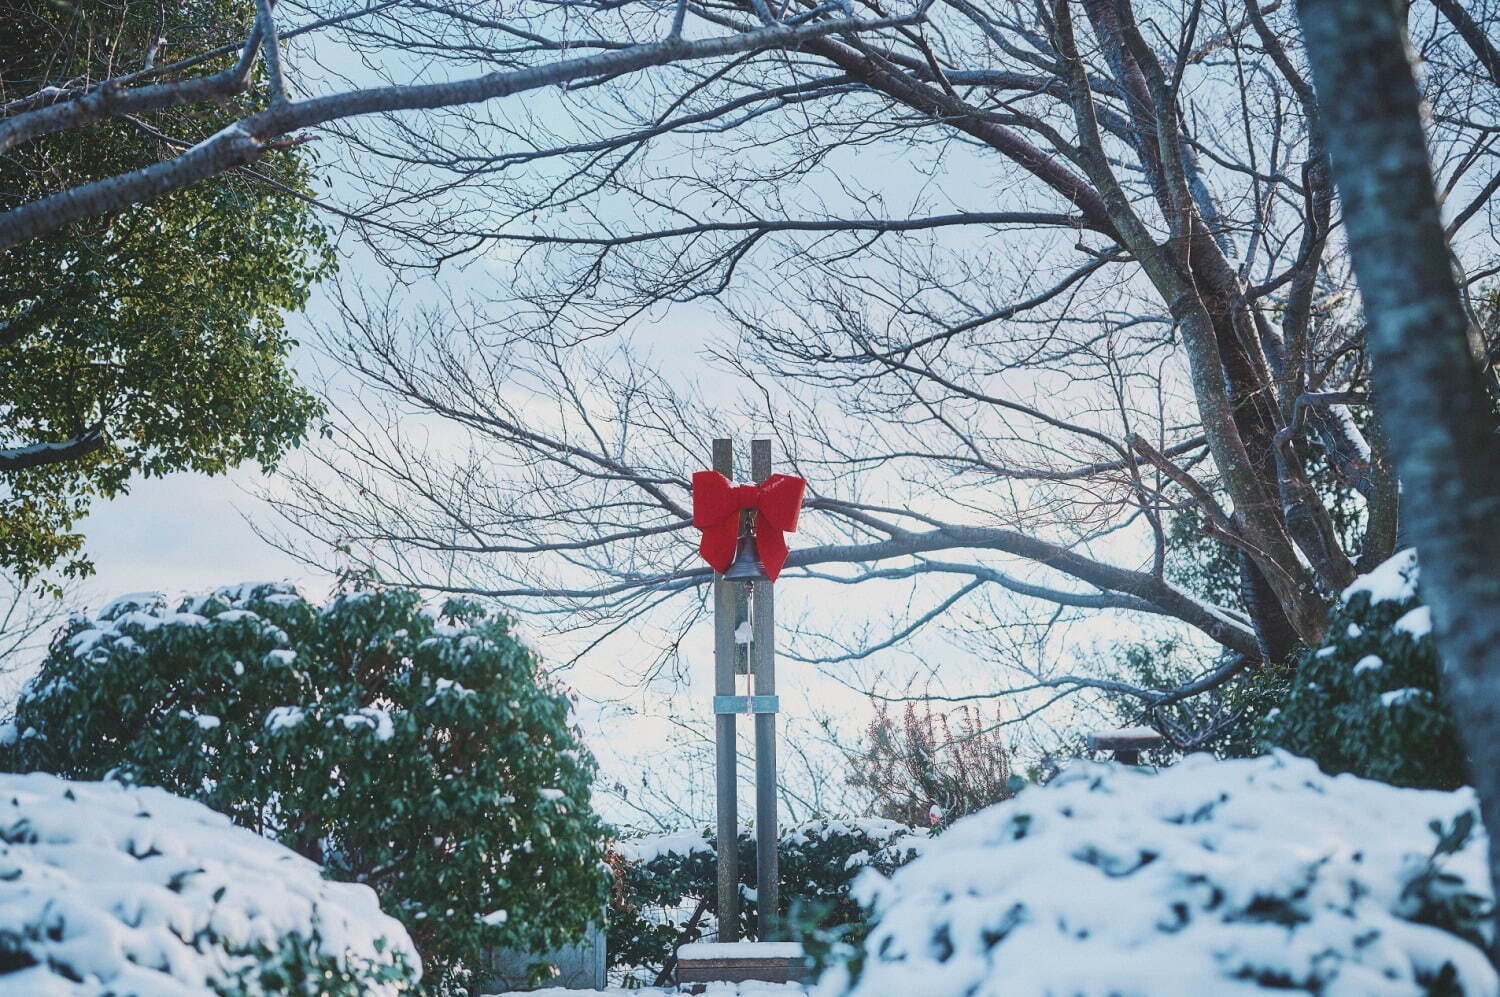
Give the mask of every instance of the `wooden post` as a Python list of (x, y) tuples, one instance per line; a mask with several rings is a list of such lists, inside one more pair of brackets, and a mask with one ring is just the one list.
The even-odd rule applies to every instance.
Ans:
[[(716, 713), (715, 720), (717, 824), (717, 908), (720, 942), (738, 941), (738, 916), (739, 906), (737, 848), (738, 834), (736, 717), (731, 713)], [(734, 695), (737, 650), (734, 635), (736, 624), (736, 583), (717, 577), (713, 587), (715, 632), (714, 652), (715, 696)], [(713, 442), (713, 469), (734, 481), (732, 440), (716, 438)]]
[[(754, 717), (756, 764), (757, 939), (767, 941), (779, 920), (778, 812), (776, 748), (776, 717), (774, 712), (757, 712)], [(752, 581), (752, 629), (751, 659), (755, 696), (774, 696), (776, 692), (774, 630), (774, 584), (767, 580)], [(752, 440), (752, 475), (755, 482), (762, 482), (771, 475), (771, 442), (766, 439)]]

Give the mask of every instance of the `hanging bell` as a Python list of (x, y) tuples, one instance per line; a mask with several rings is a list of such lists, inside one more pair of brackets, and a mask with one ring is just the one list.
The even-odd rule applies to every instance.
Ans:
[(723, 576), (724, 580), (737, 581), (767, 580), (768, 576), (759, 554), (753, 530), (747, 528), (742, 530), (738, 538), (735, 554), (733, 559)]

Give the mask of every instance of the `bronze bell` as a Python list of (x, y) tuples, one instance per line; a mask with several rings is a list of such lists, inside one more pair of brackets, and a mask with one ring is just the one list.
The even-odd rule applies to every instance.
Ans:
[(768, 576), (759, 554), (753, 530), (748, 527), (740, 531), (733, 560), (723, 575), (724, 580), (737, 581), (767, 580)]

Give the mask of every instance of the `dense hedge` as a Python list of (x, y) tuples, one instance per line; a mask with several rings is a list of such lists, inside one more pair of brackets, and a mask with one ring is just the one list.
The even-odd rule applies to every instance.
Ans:
[(380, 911), (375, 894), (363, 885), (327, 882), (315, 864), (197, 804), (154, 788), (64, 780), (42, 773), (0, 775), (0, 992), (18, 995), (221, 995), (225, 997), (394, 997), (415, 988), (419, 961), (403, 926)]
[(509, 620), (485, 618), (472, 606), (449, 605), (441, 619), (424, 610), (417, 596), (397, 590), (346, 593), (318, 608), (283, 585), (245, 585), (169, 606), (159, 595), (119, 599), (93, 620), (74, 618), (54, 640), (48, 658), (20, 698), (11, 743), (0, 758), (7, 768), (157, 786), (198, 800), (324, 866), (330, 876), (372, 885), (386, 910), (404, 922), (426, 963), (426, 983), (438, 991), (463, 991), (480, 952), (489, 945), (540, 951), (583, 929), (604, 905), (608, 878), (601, 862), (603, 830), (589, 803), (594, 764), (579, 744), (567, 697), (543, 679), (535, 655), (513, 637)]
[[(717, 859), (715, 835), (707, 831), (642, 836), (617, 843), (612, 857), (617, 876), (608, 919), (610, 964), (613, 968), (643, 970), (649, 978), (667, 962), (678, 944), (697, 940), (718, 930), (716, 887)], [(789, 934), (799, 928), (859, 925), (864, 912), (851, 897), (851, 884), (867, 867), (887, 874), (914, 857), (927, 839), (927, 831), (880, 818), (848, 820), (822, 819), (790, 827), (781, 834), (779, 846), (783, 916), (796, 922), (787, 924)], [(755, 900), (755, 844), (753, 832), (745, 830), (737, 841), (742, 898), (739, 922), (741, 937), (755, 936), (758, 912)]]
[(1427, 612), (1415, 592), (1418, 572), (1414, 551), (1404, 551), (1354, 583), (1333, 607), (1325, 644), (1303, 657), (1277, 708), (1258, 725), (1264, 742), (1313, 759), (1329, 774), (1348, 772), (1400, 786), (1453, 789), (1467, 783), (1466, 763), (1456, 728), (1441, 700), (1441, 670)]
[(1048, 784), (955, 823), (916, 858), (889, 877), (865, 877), (854, 893), (873, 910), (870, 934), (818, 980), (817, 997), (968, 997), (975, 994), (1136, 995), (1330, 994), (1494, 995), (1500, 984), (1486, 951), (1494, 932), (1487, 838), (1476, 821), (1474, 792), (1402, 789), (1371, 780), (1323, 775), (1312, 762), (1277, 752), (1263, 758), (1222, 761), (1198, 753), (1156, 773), (1117, 764), (1076, 763)]

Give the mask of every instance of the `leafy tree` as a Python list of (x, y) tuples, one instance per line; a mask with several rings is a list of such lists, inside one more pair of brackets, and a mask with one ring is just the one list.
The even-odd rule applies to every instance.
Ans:
[[(72, 225), (0, 254), (0, 565), (27, 576), (59, 562), (68, 575), (88, 572), (82, 537), (70, 530), (95, 499), (124, 493), (133, 474), (156, 476), (183, 469), (217, 474), (250, 459), (268, 467), (301, 439), (318, 405), (295, 381), (286, 361), (293, 344), (283, 316), (304, 306), (311, 285), (332, 268), (331, 248), (308, 200), (312, 161), (305, 147), (271, 151), (252, 171), (226, 173), (184, 192)], [(202, 51), (244, 35), (252, 5), (221, 0), (196, 0), (192, 3), (25, 0), (9, 7), (0, 46), (0, 104), (30, 98), (49, 80), (100, 80), (179, 48)], [(110, 119), (86, 130), (53, 133), (0, 156), (0, 210), (100, 177), (152, 164), (219, 130), (243, 110), (245, 98)], [(232, 52), (212, 61), (233, 62)]]
[(439, 992), (459, 992), (485, 946), (540, 950), (582, 930), (606, 902), (600, 824), (589, 806), (593, 766), (569, 720), (570, 701), (541, 676), (536, 656), (515, 639), (505, 619), (486, 619), (472, 606), (451, 604), (437, 620), (407, 591), (354, 591), (318, 609), (285, 585), (246, 585), (187, 600), (171, 611), (160, 597), (119, 599), (91, 622), (77, 616), (58, 634), (40, 671), (21, 695), (6, 766), (93, 780), (107, 775), (192, 797), (322, 864), (332, 877), (366, 883), (378, 892), (384, 909), (405, 923), (424, 960), (424, 981)]
[[(1247, 757), (1263, 750), (1258, 723), (1278, 706), (1290, 683), (1297, 659), (1281, 662), (1266, 659), (1256, 668), (1240, 670), (1223, 683), (1165, 704), (1156, 704), (1136, 693), (1105, 691), (1102, 702), (1122, 726), (1151, 725), (1169, 736), (1168, 745), (1147, 753), (1147, 762), (1167, 765), (1187, 751), (1208, 751), (1222, 758)], [(1201, 506), (1188, 505), (1167, 520), (1164, 572), (1168, 580), (1207, 602), (1241, 614), (1247, 613), (1246, 595), (1254, 591), (1243, 574), (1243, 559), (1215, 539)], [(1120, 680), (1137, 689), (1185, 689), (1193, 687), (1215, 663), (1205, 667), (1203, 646), (1180, 632), (1115, 645), (1097, 668), (1103, 678)], [(1368, 522), (1368, 508), (1354, 490), (1340, 480), (1333, 456), (1314, 439), (1308, 446), (1308, 467), (1311, 481), (1345, 550), (1359, 551), (1368, 535), (1382, 533)], [(1355, 409), (1347, 416), (1363, 435), (1376, 432), (1368, 416)]]
[[(1279, 704), (1289, 682), (1290, 666), (1274, 665), (1243, 672), (1220, 685), (1197, 694), (1162, 705), (1151, 705), (1130, 694), (1105, 691), (1101, 701), (1119, 727), (1151, 726), (1169, 737), (1166, 745), (1143, 754), (1143, 761), (1155, 765), (1171, 764), (1188, 752), (1205, 751), (1221, 758), (1245, 757), (1261, 753), (1256, 724)], [(1147, 688), (1183, 688), (1202, 678), (1205, 672), (1201, 646), (1175, 635), (1126, 643), (1109, 656), (1108, 665), (1101, 669), (1108, 677)]]
[(1349, 772), (1401, 786), (1452, 790), (1469, 782), (1465, 755), (1451, 716), (1441, 701), (1441, 671), (1426, 609), (1416, 596), (1416, 556), (1409, 549), (1356, 583), (1332, 609), (1329, 636), (1323, 646), (1305, 655), (1278, 709), (1260, 723), (1259, 734), (1267, 743), (1313, 759), (1329, 774)]

